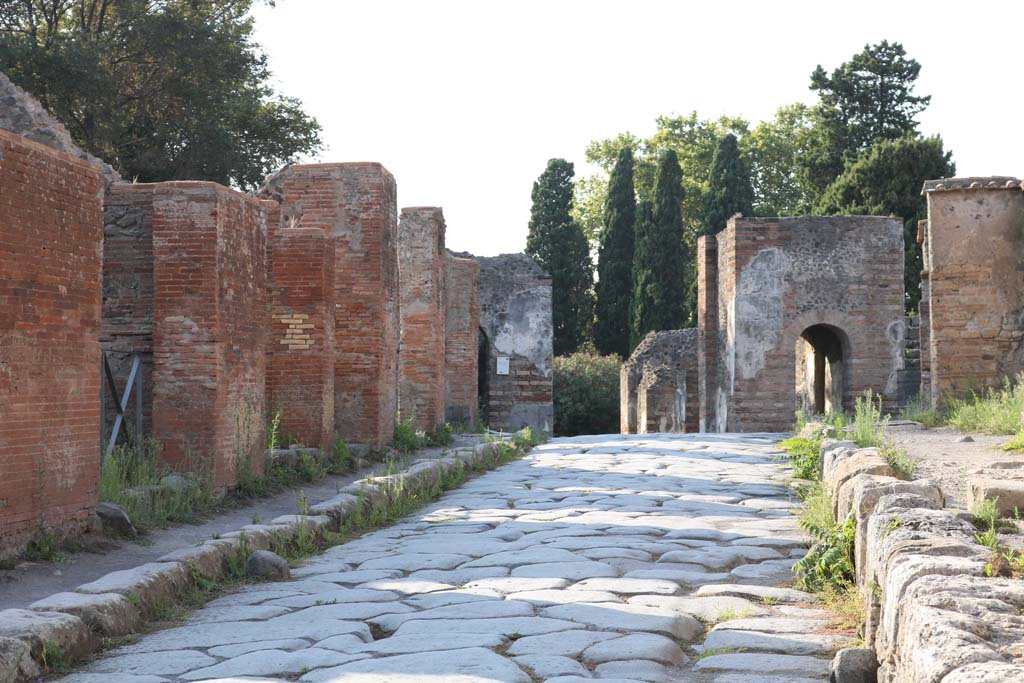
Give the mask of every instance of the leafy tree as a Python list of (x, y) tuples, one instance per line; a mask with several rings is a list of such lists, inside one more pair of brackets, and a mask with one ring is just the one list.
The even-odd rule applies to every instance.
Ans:
[(638, 212), (634, 266), (634, 286), (631, 304), (631, 343), (635, 347), (649, 331), (681, 328), (688, 322), (686, 276), (689, 265), (688, 251), (682, 237), (683, 176), (675, 150), (669, 149), (662, 155), (656, 176), (653, 203), (642, 202)]
[(817, 191), (806, 183), (800, 172), (799, 160), (806, 154), (814, 134), (811, 108), (800, 102), (778, 108), (773, 119), (760, 122), (745, 136), (739, 140), (742, 155), (749, 162), (753, 189), (753, 216), (784, 216), (810, 213), (817, 200)]
[(210, 180), (250, 190), (258, 186), (266, 174), (296, 157), (315, 153), (321, 147), (319, 123), (305, 114), (297, 100), (277, 94), (270, 86), (266, 57), (253, 41), (252, 5), (261, 0), (5, 0), (0, 3), (0, 66), (13, 81), (36, 96), (49, 111), (66, 125), (78, 144), (115, 167), (125, 178), (152, 181), (179, 179)]
[(594, 339), (595, 346), (602, 355), (617, 354), (622, 357), (628, 356), (630, 349), (629, 303), (631, 298), (634, 249), (634, 228), (636, 201), (633, 180), (633, 151), (627, 147), (620, 151), (618, 160), (611, 174), (604, 210), (604, 229), (602, 234), (598, 260), (598, 280), (595, 287), (596, 293)]
[(572, 217), (574, 166), (563, 159), (550, 159), (543, 173), (533, 185), (531, 214), (528, 233), (526, 252), (552, 276), (552, 312), (554, 331), (553, 337), (554, 355), (560, 355), (575, 352), (587, 338), (593, 314), (593, 303), (590, 290), (593, 280), (592, 266), (587, 242), (579, 225)]
[(736, 137), (729, 133), (721, 139), (712, 161), (709, 183), (709, 187), (704, 196), (704, 206), (701, 235), (714, 235), (725, 227), (726, 220), (738, 212), (750, 217), (753, 212), (753, 193), (749, 171), (745, 162), (741, 156)]
[(815, 139), (808, 154), (801, 159), (806, 179), (822, 193), (842, 173), (846, 161), (851, 161), (877, 140), (894, 140), (917, 131), (916, 117), (930, 103), (930, 96), (914, 96), (914, 89), (921, 67), (915, 59), (908, 59), (902, 44), (883, 41), (875, 45), (866, 45), (863, 50), (828, 75), (819, 64), (812, 74), (810, 88), (819, 94), (819, 103), (815, 109)]
[(820, 213), (835, 214), (895, 215), (904, 218), (905, 276), (906, 303), (908, 310), (916, 310), (920, 299), (921, 254), (916, 239), (918, 221), (926, 217), (926, 201), (920, 194), (924, 180), (955, 176), (955, 165), (951, 159), (951, 152), (944, 151), (941, 138), (937, 136), (926, 138), (907, 135), (896, 140), (884, 140), (877, 143), (846, 168), (842, 175), (828, 188), (818, 207)]

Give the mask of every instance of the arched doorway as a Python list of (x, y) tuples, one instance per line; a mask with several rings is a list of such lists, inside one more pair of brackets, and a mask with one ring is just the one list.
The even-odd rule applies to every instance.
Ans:
[(796, 349), (796, 389), (802, 411), (809, 414), (825, 414), (841, 410), (848, 403), (847, 388), (849, 384), (847, 376), (848, 368), (849, 342), (846, 334), (839, 328), (825, 324), (816, 324), (805, 329), (797, 340)]
[(487, 335), (481, 327), (478, 332), (478, 420), (485, 425), (489, 425), (489, 380), (490, 358), (490, 343)]

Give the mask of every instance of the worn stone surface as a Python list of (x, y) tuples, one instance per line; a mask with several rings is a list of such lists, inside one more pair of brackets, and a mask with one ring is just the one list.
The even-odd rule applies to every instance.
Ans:
[(975, 479), (970, 482), (971, 497), (973, 505), (977, 505), (987, 500), (994, 501), (999, 514), (1006, 517), (1013, 517), (1018, 514), (1024, 514), (1024, 480), (1018, 479), (1003, 479), (999, 480), (987, 479)]
[(287, 560), (268, 550), (257, 550), (247, 558), (246, 567), (246, 572), (249, 577), (260, 579), (276, 581), (283, 581), (291, 578), (291, 573)]
[(123, 507), (117, 504), (106, 502), (101, 502), (97, 504), (95, 512), (101, 520), (105, 531), (117, 535), (122, 535), (134, 538), (138, 533), (127, 512)]
[(117, 637), (126, 635), (134, 631), (141, 622), (141, 615), (133, 603), (126, 597), (115, 593), (95, 594), (86, 594), (70, 592), (65, 592), (52, 595), (29, 606), (30, 610), (49, 612), (61, 612), (77, 616), (90, 628), (105, 637)]
[(869, 648), (848, 648), (839, 651), (835, 656), (832, 662), (829, 683), (875, 683), (877, 675), (878, 663), (874, 651)]
[[(74, 674), (84, 683), (102, 675), (132, 683), (132, 677), (154, 676), (168, 682), (248, 679), (252, 677), (338, 683), (602, 681), (739, 681), (765, 671), (771, 677), (821, 680), (829, 669), (822, 655), (846, 641), (826, 632), (828, 622), (820, 611), (789, 606), (811, 597), (785, 587), (739, 583), (729, 569), (764, 567), (764, 575), (775, 575), (805, 540), (793, 522), (772, 435), (717, 436), (667, 435), (562, 438), (540, 447), (526, 457), (475, 479), (394, 525), (331, 548), (295, 570), (293, 580), (245, 586), (194, 613), (185, 624), (143, 636)], [(685, 652), (737, 647), (752, 653), (745, 656), (711, 655), (692, 663)], [(123, 590), (150, 575), (110, 577), (103, 586)], [(763, 661), (766, 668), (753, 668), (750, 656)], [(729, 618), (707, 633), (708, 624)]]

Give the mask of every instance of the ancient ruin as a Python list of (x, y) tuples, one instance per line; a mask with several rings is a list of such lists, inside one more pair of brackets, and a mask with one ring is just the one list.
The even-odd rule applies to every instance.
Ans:
[(733, 218), (719, 235), (699, 238), (698, 247), (698, 330), (700, 425), (706, 431), (783, 431), (791, 426), (795, 409), (814, 414), (837, 408), (852, 409), (854, 397), (870, 389), (894, 407), (900, 372), (904, 368), (905, 341), (902, 222), (894, 218), (849, 216), (843, 217)]
[(552, 365), (551, 278), (528, 257), (522, 254), (477, 258), (480, 265), (480, 395), (486, 423), (494, 429), (513, 430), (528, 426), (550, 433), (553, 423), (552, 382)]
[(1024, 371), (1024, 268), (1022, 264), (1022, 245), (1024, 241), (1024, 193), (1020, 179), (1007, 177), (941, 179), (927, 182), (922, 190), (928, 202), (928, 217), (922, 231), (924, 265), (921, 310), (922, 391), (937, 407), (950, 398), (996, 386)]
[[(210, 182), (125, 183), (106, 165), (75, 147), (66, 131), (35, 100), (2, 77), (0, 146), (0, 186), (3, 192), (0, 311), (5, 321), (0, 348), (0, 392), (6, 410), (0, 429), (5, 456), (0, 462), (0, 555), (12, 554), (42, 528), (70, 534), (84, 527), (97, 500), (100, 456), (137, 429), (156, 444), (162, 463), (174, 469), (210, 472), (213, 485), (221, 491), (263, 471), (268, 423), (285, 442), (326, 450), (339, 438), (369, 451), (387, 448), (400, 415), (427, 432), (448, 420), (473, 427), (493, 414), (493, 428), (551, 427), (551, 281), (524, 256), (499, 258), (487, 270), (482, 293), (479, 261), (447, 252), (441, 208), (406, 208), (399, 223), (396, 180), (379, 163), (291, 164), (268, 178), (257, 198)], [(480, 398), (490, 410), (478, 414)]]
[(620, 412), (621, 434), (642, 434), (660, 432), (697, 432), (699, 427), (699, 416), (697, 370), (697, 335), (695, 329), (650, 332), (624, 363), (620, 375)]
[(442, 210), (436, 207), (402, 208), (398, 238), (400, 309), (401, 313), (401, 340), (399, 376), (399, 414), (401, 419), (411, 421), (419, 429), (429, 431), (444, 422), (446, 390), (445, 366), (446, 304), (445, 299), (447, 256), (445, 245), (445, 223)]

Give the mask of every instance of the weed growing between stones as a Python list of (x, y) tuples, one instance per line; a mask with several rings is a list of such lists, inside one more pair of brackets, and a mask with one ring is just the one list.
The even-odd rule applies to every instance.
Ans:
[(452, 444), (454, 440), (455, 427), (447, 423), (440, 424), (432, 430), (424, 432), (416, 429), (414, 419), (410, 417), (396, 421), (393, 442), (394, 449), (403, 454), (411, 453), (422, 448), (446, 447)]
[(810, 480), (816, 480), (819, 474), (821, 439), (812, 439), (801, 437), (793, 437), (778, 443), (779, 447), (787, 451), (789, 460), (794, 470), (794, 476), (801, 479)]
[(54, 561), (60, 559), (62, 554), (58, 540), (52, 531), (48, 529), (42, 528), (29, 540), (22, 554), (23, 559), (34, 562), (37, 561)]
[(1019, 435), (1024, 429), (1022, 421), (1024, 414), (1024, 373), (1011, 380), (1007, 379), (1001, 388), (988, 390), (982, 394), (973, 393), (967, 399), (950, 401), (948, 405), (948, 417), (947, 424), (961, 431), (994, 434)]
[(70, 668), (69, 664), (64, 656), (58, 643), (51, 640), (44, 640), (42, 646), (39, 658), (39, 663), (44, 674), (59, 674), (68, 672)]
[(192, 521), (213, 510), (217, 502), (211, 474), (206, 463), (199, 462), (179, 473), (158, 464), (159, 444), (151, 438), (140, 437), (127, 444), (117, 446), (101, 465), (99, 495), (101, 501), (115, 503), (124, 507), (135, 526), (142, 529), (166, 526), (171, 523)]

